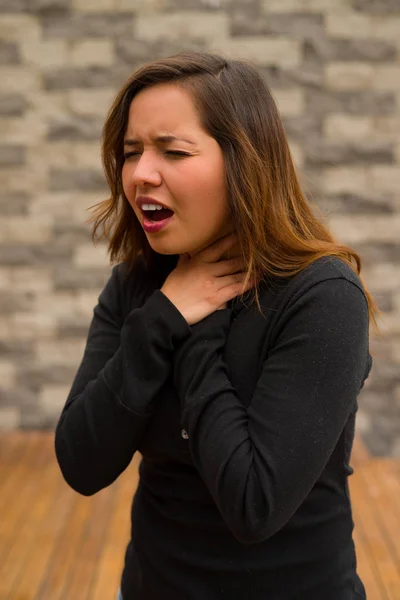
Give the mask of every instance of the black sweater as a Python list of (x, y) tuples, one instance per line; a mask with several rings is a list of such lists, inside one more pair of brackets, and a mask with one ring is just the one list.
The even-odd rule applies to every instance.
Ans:
[(262, 317), (256, 306), (243, 304), (238, 298), (191, 327), (159, 288), (178, 257), (174, 257), (159, 280), (150, 278), (139, 258), (130, 276), (123, 262), (116, 266), (99, 299), (89, 331), (86, 350), (56, 429), (55, 445), (58, 461), (67, 483), (80, 494), (91, 495), (112, 483), (129, 464), (136, 450), (142, 454), (139, 483), (132, 507), (132, 535), (126, 553), (122, 584), (123, 600), (219, 600), (347, 600), (366, 597), (356, 571), (348, 480), (358, 394), (371, 368), (368, 340), (368, 308), (361, 281), (345, 263), (335, 258), (321, 258), (295, 277), (261, 284)]

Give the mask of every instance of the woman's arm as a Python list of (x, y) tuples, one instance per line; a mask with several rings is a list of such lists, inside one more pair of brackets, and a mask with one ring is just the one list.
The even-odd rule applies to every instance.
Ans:
[(122, 287), (119, 281), (121, 274), (117, 264), (99, 298), (89, 330), (84, 355), (56, 428), (55, 447), (57, 458), (64, 478), (71, 487), (83, 495), (91, 495), (111, 484), (128, 465), (139, 444), (147, 421), (154, 411), (158, 393), (166, 380), (172, 368), (172, 355), (174, 347), (190, 334), (190, 327), (160, 290), (156, 290), (140, 308), (133, 309), (123, 323), (119, 297)]
[[(211, 493), (225, 521), (237, 539), (245, 543), (253, 543), (265, 540), (283, 527), (306, 497), (325, 467), (356, 401), (365, 373), (368, 360), (368, 308), (363, 292), (354, 284), (341, 278), (319, 282), (307, 291), (285, 311), (285, 318), (276, 343), (267, 357), (248, 410), (239, 400), (228, 376), (222, 353), (230, 323), (230, 310), (217, 311), (192, 327), (192, 335), (175, 353), (174, 381), (181, 399), (183, 425), (188, 433), (191, 452), (195, 464)], [(252, 344), (250, 333), (244, 344)]]

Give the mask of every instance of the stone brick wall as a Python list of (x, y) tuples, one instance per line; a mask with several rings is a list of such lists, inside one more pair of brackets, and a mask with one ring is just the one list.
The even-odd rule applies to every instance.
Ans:
[(373, 452), (400, 455), (400, 168), (400, 0), (1, 0), (0, 25), (0, 424), (7, 428), (54, 427), (81, 358), (93, 307), (110, 271), (104, 247), (92, 247), (85, 209), (106, 196), (99, 155), (100, 130), (113, 94), (135, 68), (148, 60), (189, 48), (205, 48), (254, 61), (264, 73), (278, 102), (303, 183), (325, 212), (333, 231), (341, 240), (354, 246), (364, 258), (366, 280), (386, 314), (382, 326), (385, 337), (374, 341), (375, 362), (373, 372), (360, 397), (359, 427)]

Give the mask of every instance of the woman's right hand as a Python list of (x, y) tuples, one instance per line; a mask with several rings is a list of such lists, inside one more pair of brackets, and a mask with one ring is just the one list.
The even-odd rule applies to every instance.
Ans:
[(243, 260), (233, 252), (233, 257), (228, 259), (220, 259), (226, 252), (237, 244), (237, 238), (235, 234), (230, 234), (215, 242), (191, 258), (186, 256), (180, 258), (178, 264), (165, 281), (161, 290), (181, 313), (189, 325), (193, 325), (220, 308), (225, 308), (228, 301), (254, 286), (251, 282), (244, 288), (244, 278), (245, 274)]

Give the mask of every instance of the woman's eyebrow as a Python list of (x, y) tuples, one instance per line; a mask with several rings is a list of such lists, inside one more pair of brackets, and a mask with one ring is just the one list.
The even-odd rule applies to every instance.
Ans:
[[(195, 145), (196, 144), (192, 141), (184, 138), (179, 138), (172, 135), (164, 135), (154, 138), (155, 143), (156, 142), (161, 143), (168, 143), (176, 141), (181, 141), (187, 143), (191, 145)], [(131, 146), (137, 145), (140, 144), (140, 140), (131, 138), (124, 140), (124, 145)]]

